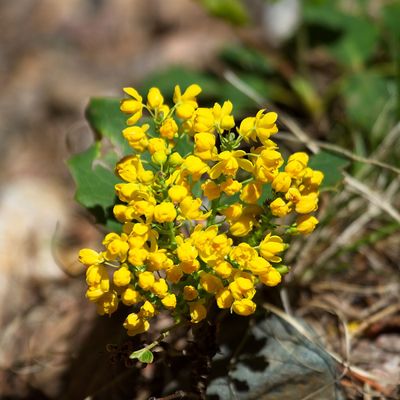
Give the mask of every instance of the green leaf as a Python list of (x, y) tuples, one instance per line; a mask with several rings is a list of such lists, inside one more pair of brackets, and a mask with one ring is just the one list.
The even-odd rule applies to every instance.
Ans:
[(373, 72), (367, 71), (348, 77), (345, 81), (342, 92), (344, 97), (346, 108), (346, 113), (350, 121), (356, 129), (361, 128), (368, 133), (370, 133), (375, 123), (390, 95), (387, 82), (382, 76)]
[(240, 45), (232, 45), (223, 49), (220, 55), (223, 60), (235, 67), (238, 67), (244, 71), (263, 74), (269, 74), (274, 72), (274, 68), (271, 62), (267, 58), (264, 54), (254, 49)]
[(128, 145), (121, 132), (126, 126), (126, 121), (127, 117), (120, 111), (120, 100), (112, 98), (92, 98), (89, 103), (86, 110), (86, 116), (88, 121), (93, 129), (98, 135), (101, 138), (106, 138), (125, 155), (128, 151)]
[(138, 359), (140, 362), (148, 364), (152, 363), (154, 359), (154, 357), (153, 353), (149, 350), (145, 348), (141, 349), (132, 353), (129, 357), (131, 359)]
[(115, 198), (114, 185), (120, 181), (114, 174), (113, 169), (104, 162), (101, 158), (101, 146), (100, 142), (96, 142), (85, 151), (74, 156), (68, 160), (68, 165), (72, 175), (76, 184), (76, 191), (75, 198), (80, 204), (87, 208), (93, 208), (99, 206), (105, 210), (113, 205)]
[(322, 183), (321, 188), (331, 188), (337, 186), (342, 180), (342, 170), (350, 163), (347, 158), (326, 151), (322, 151), (310, 157), (309, 166), (314, 169), (322, 171), (324, 174), (324, 179)]
[(201, 2), (206, 9), (209, 13), (215, 16), (226, 20), (230, 22), (235, 25), (243, 25), (247, 23), (249, 19), (249, 16), (247, 10), (244, 5), (240, 0), (201, 0)]
[(346, 33), (341, 39), (330, 48), (331, 53), (343, 64), (350, 67), (354, 70), (360, 70), (362, 66), (369, 60), (375, 50), (379, 38), (379, 34), (377, 26), (373, 24), (370, 20), (358, 17), (352, 17), (352, 19), (347, 26)]

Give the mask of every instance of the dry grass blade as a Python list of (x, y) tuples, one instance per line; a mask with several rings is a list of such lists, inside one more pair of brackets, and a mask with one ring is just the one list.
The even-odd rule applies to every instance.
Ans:
[(370, 202), (392, 217), (395, 220), (400, 223), (400, 214), (392, 205), (392, 204), (385, 199), (386, 195), (374, 191), (364, 184), (358, 180), (344, 172), (344, 181), (348, 186), (368, 200)]

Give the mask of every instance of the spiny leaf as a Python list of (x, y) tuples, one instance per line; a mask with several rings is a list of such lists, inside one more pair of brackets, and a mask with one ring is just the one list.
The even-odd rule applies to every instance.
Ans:
[(80, 204), (87, 208), (93, 208), (99, 206), (105, 210), (114, 204), (115, 194), (114, 189), (114, 185), (120, 181), (106, 164), (102, 164), (100, 160), (100, 152), (101, 144), (98, 141), (85, 151), (74, 156), (67, 161), (72, 175), (76, 184), (76, 191), (75, 198)]

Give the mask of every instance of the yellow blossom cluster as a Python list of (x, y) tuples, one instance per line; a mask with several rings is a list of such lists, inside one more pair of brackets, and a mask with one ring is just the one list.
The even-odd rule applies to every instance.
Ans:
[[(121, 223), (121, 231), (107, 234), (103, 240), (104, 250), (99, 252), (89, 249), (80, 250), (79, 261), (86, 266), (87, 298), (97, 304), (99, 315), (112, 314), (121, 302), (131, 310), (123, 325), (131, 336), (149, 330), (149, 320), (162, 310), (169, 310), (176, 319), (189, 319), (193, 324), (205, 319), (211, 303), (215, 301), (218, 307), (245, 316), (255, 313), (256, 305), (254, 298), (258, 285), (275, 286), (281, 282), (281, 274), (287, 270), (282, 261), (282, 255), (288, 245), (285, 241), (290, 235), (312, 233), (318, 221), (312, 214), (318, 207), (318, 191), (324, 174), (309, 167), (307, 153), (296, 152), (285, 161), (277, 145), (270, 138), (278, 132), (276, 113), (260, 110), (255, 117), (247, 117), (237, 124), (232, 114), (233, 106), (230, 101), (207, 108), (199, 107), (196, 99), (202, 89), (195, 83), (182, 92), (179, 86), (175, 87), (172, 106), (167, 105), (159, 88), (150, 88), (146, 100), (133, 88), (123, 89), (128, 96), (121, 101), (121, 111), (128, 115), (127, 126), (122, 133), (132, 149), (132, 153), (121, 159), (116, 165), (115, 173), (122, 180), (114, 187), (119, 202), (114, 207), (115, 218)], [(143, 124), (139, 123), (145, 111), (150, 117)], [(285, 217), (290, 214), (294, 215), (289, 225)]]

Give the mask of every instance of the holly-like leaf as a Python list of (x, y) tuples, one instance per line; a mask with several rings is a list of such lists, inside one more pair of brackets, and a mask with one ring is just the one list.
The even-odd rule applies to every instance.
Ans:
[(324, 179), (322, 183), (321, 188), (331, 188), (337, 186), (342, 180), (342, 170), (349, 164), (349, 160), (339, 155), (335, 154), (326, 151), (322, 151), (310, 157), (309, 166), (314, 169), (322, 171), (324, 174)]
[(115, 175), (111, 166), (107, 165), (105, 161), (100, 158), (101, 154), (101, 146), (100, 142), (96, 142), (85, 151), (74, 156), (68, 160), (68, 165), (72, 175), (76, 184), (76, 191), (75, 198), (80, 204), (89, 209), (93, 208), (100, 207), (106, 210), (114, 204), (115, 196), (114, 185), (120, 181)]
[(128, 145), (121, 132), (126, 126), (126, 121), (127, 117), (120, 111), (120, 100), (113, 98), (92, 98), (89, 103), (86, 110), (86, 116), (89, 123), (92, 128), (99, 137), (100, 138), (107, 138), (111, 143), (111, 144), (119, 149), (121, 153), (125, 154), (129, 150)]

